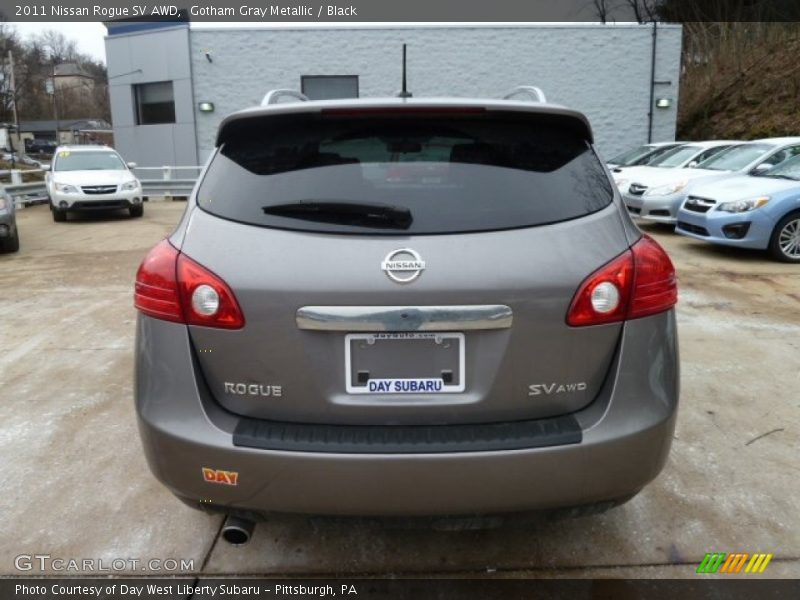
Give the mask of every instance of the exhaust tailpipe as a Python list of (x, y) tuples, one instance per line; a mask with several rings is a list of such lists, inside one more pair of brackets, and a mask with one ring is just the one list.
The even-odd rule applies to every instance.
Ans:
[(252, 536), (255, 525), (253, 521), (231, 515), (228, 515), (222, 528), (222, 538), (231, 545), (238, 546), (247, 544)]

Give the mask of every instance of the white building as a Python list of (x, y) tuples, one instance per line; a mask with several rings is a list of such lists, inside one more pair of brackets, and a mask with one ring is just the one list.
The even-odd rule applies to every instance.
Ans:
[(677, 25), (599, 24), (469, 25), (273, 28), (189, 28), (188, 23), (118, 23), (107, 23), (106, 50), (115, 145), (125, 158), (145, 166), (202, 164), (213, 148), (215, 132), (222, 118), (234, 111), (259, 104), (268, 89), (287, 88), (303, 91), (312, 98), (394, 96), (401, 87), (401, 44), (408, 44), (408, 87), (415, 97), (441, 96), (500, 97), (517, 85), (537, 85), (545, 91), (548, 101), (584, 111), (592, 122), (599, 151), (606, 157), (639, 143), (674, 139), (681, 54), (681, 27)]

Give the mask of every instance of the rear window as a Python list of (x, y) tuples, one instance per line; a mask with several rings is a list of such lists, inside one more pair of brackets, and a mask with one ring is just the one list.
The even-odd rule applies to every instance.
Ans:
[(482, 231), (535, 226), (576, 218), (602, 209), (612, 201), (612, 188), (598, 157), (569, 117), (480, 112), (475, 114), (305, 114), (262, 117), (238, 124), (224, 139), (198, 190), (198, 202), (203, 209), (224, 218), (266, 227), (335, 233), (368, 234), (435, 234)]

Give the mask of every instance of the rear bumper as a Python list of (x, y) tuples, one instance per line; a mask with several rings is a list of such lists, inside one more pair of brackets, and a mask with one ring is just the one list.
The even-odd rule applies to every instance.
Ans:
[[(233, 446), (233, 432), (240, 419), (218, 407), (196, 375), (186, 327), (139, 316), (137, 328), (136, 405), (142, 441), (151, 470), (163, 484), (185, 499), (242, 511), (345, 515), (383, 515), (388, 516), (486, 514), (534, 510), (585, 504), (634, 495), (661, 471), (671, 445), (678, 399), (678, 355), (674, 311), (626, 323), (614, 366), (597, 400), (574, 415), (583, 432), (580, 443), (497, 451), (382, 454), (280, 451)], [(237, 473), (235, 485), (205, 482), (202, 469)], [(170, 369), (168, 365), (185, 364), (186, 369)]]

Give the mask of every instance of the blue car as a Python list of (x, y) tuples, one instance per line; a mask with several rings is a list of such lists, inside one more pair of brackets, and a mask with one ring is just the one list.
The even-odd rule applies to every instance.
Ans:
[(787, 160), (762, 174), (735, 176), (693, 187), (678, 212), (677, 233), (700, 240), (723, 245), (766, 250), (776, 259), (785, 262), (800, 263), (800, 155)]

